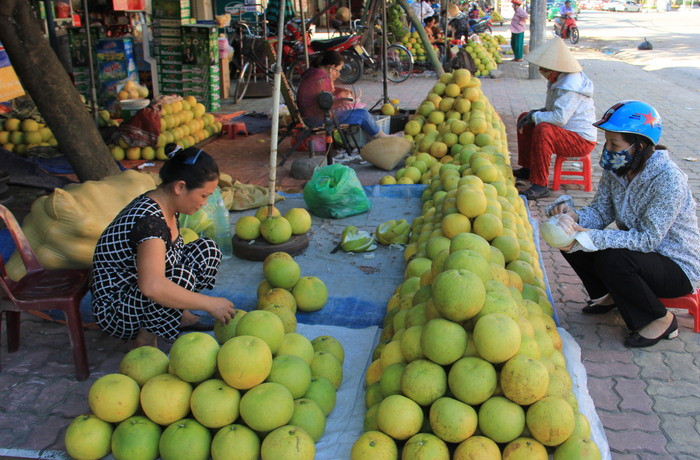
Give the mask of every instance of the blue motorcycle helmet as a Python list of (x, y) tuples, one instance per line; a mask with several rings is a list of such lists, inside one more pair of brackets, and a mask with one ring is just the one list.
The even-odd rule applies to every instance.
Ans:
[(613, 132), (637, 134), (646, 138), (656, 145), (661, 137), (662, 131), (662, 120), (656, 109), (648, 103), (634, 100), (626, 100), (617, 103), (607, 110), (600, 120), (592, 124), (601, 130)]

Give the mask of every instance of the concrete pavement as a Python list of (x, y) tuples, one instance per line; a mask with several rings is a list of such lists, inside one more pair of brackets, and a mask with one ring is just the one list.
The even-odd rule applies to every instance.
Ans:
[[(700, 334), (693, 334), (691, 319), (685, 310), (677, 312), (681, 330), (678, 339), (662, 342), (650, 349), (632, 350), (623, 347), (624, 325), (616, 312), (596, 317), (583, 316), (579, 312), (587, 297), (577, 277), (558, 252), (542, 242), (542, 255), (561, 323), (576, 339), (582, 350), (582, 361), (588, 373), (589, 390), (604, 426), (615, 459), (684, 459), (700, 457)], [(12, 447), (15, 456), (41, 458), (41, 451), (62, 450), (64, 429), (73, 417), (88, 410), (86, 396), (91, 383), (104, 374), (117, 371), (120, 359), (129, 346), (98, 331), (86, 331), (92, 375), (86, 382), (75, 382), (64, 326), (46, 322), (25, 314), (23, 318), (20, 352), (8, 354), (4, 342), (1, 347), (0, 396), (0, 456)], [(600, 114), (616, 101), (633, 98), (645, 100), (657, 107), (664, 121), (663, 143), (670, 147), (672, 156), (687, 173), (696, 199), (700, 198), (700, 163), (684, 158), (698, 158), (697, 139), (700, 134), (700, 93), (676, 85), (654, 74), (596, 51), (577, 50), (577, 56), (596, 86), (596, 111)], [(499, 79), (482, 79), (483, 90), (507, 126), (511, 151), (516, 151), (514, 127), (516, 116), (522, 111), (544, 105), (545, 80), (527, 80), (527, 64), (507, 62), (501, 66), (505, 75)], [(417, 107), (433, 83), (433, 79), (412, 78), (403, 84), (390, 86), (390, 97), (400, 99), (402, 108)], [(360, 80), (364, 101), (374, 101), (380, 97), (382, 84)], [(270, 100), (244, 100), (240, 109), (270, 111)], [(541, 220), (544, 206), (562, 192), (554, 192), (550, 198), (530, 203), (531, 215)], [(574, 189), (567, 189), (580, 206), (587, 203), (593, 194)], [(594, 163), (595, 183), (600, 176), (600, 168)]]

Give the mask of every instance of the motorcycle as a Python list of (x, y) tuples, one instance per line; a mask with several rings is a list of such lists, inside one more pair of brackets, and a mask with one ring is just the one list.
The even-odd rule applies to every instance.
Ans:
[(478, 19), (469, 19), (470, 35), (482, 33), (487, 33), (492, 34), (491, 14), (488, 14)]
[(555, 35), (560, 37), (563, 39), (567, 39), (573, 44), (577, 44), (579, 40), (579, 28), (578, 30), (576, 19), (569, 17), (561, 17), (560, 19), (563, 23), (560, 30), (555, 23), (554, 27), (554, 31)]

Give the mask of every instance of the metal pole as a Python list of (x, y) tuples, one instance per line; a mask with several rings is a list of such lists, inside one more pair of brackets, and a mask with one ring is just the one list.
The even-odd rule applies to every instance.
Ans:
[(282, 70), (282, 59), (284, 32), (285, 0), (280, 0), (280, 15), (278, 21), (278, 31), (277, 52), (274, 77), (273, 90), (271, 135), (270, 161), (269, 190), (268, 213), (271, 217), (275, 201), (276, 174), (279, 128), (279, 108)]
[(45, 6), (47, 32), (49, 37), (49, 41), (52, 48), (57, 56), (59, 55), (59, 51), (57, 38), (55, 28), (56, 27), (54, 19), (53, 1), (49, 0), (44, 0), (44, 8)]
[(386, 0), (382, 0), (382, 48), (381, 46), (382, 54), (382, 72), (383, 94), (383, 103), (389, 103), (388, 90), (388, 81), (387, 72), (388, 58), (387, 54), (388, 40), (387, 21)]
[(303, 46), (305, 62), (305, 68), (308, 69), (310, 64), (309, 61), (308, 47), (307, 38), (307, 31), (306, 26), (305, 13), (303, 5), (303, 0), (299, 0), (299, 6), (301, 18), (301, 23)]
[[(83, 21), (86, 27), (87, 35), (86, 41), (88, 52), (88, 71), (90, 80), (91, 92), (91, 106), (95, 122), (98, 123), (99, 113), (98, 115), (97, 93), (94, 69), (93, 56), (92, 52), (93, 48), (90, 26), (88, 8), (88, 0), (82, 0), (83, 8)], [(149, 46), (146, 43), (145, 46)]]

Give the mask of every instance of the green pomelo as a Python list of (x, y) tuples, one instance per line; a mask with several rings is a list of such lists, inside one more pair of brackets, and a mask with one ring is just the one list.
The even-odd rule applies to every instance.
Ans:
[(497, 384), (497, 374), (492, 364), (480, 358), (471, 356), (462, 358), (453, 364), (448, 375), (448, 383), (450, 390), (455, 397), (461, 401), (472, 406), (481, 404), (492, 396), (496, 390)]
[(459, 443), (472, 436), (477, 427), (477, 413), (472, 407), (458, 400), (446, 397), (442, 397), (435, 401), (430, 407), (429, 416), (430, 425), (433, 433), (446, 442)]
[(515, 439), (521, 435), (525, 426), (525, 413), (521, 407), (513, 402), (504, 397), (498, 396), (493, 396), (482, 404), (478, 413), (478, 425), (481, 432), (494, 441), (500, 443), (507, 443)]

